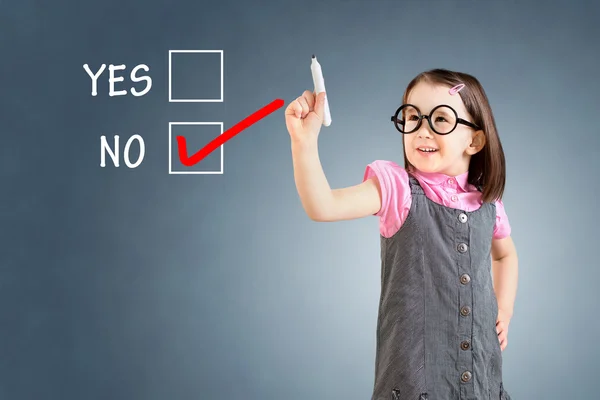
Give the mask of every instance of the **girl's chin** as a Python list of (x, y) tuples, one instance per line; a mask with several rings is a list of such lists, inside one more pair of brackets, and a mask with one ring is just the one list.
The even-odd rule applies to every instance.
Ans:
[(434, 174), (439, 172), (439, 169), (436, 168), (420, 167), (418, 165), (414, 166), (421, 172), (425, 173)]
[(417, 169), (422, 172), (429, 173), (435, 173), (439, 171), (440, 167), (439, 163), (435, 162), (432, 161), (434, 160), (426, 160), (419, 159), (415, 160), (409, 160), (412, 165)]

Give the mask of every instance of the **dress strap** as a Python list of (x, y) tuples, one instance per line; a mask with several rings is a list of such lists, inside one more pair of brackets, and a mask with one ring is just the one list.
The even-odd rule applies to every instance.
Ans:
[(408, 175), (409, 179), (409, 182), (411, 190), (411, 194), (416, 195), (424, 195), (424, 192), (420, 184), (416, 178), (409, 173)]

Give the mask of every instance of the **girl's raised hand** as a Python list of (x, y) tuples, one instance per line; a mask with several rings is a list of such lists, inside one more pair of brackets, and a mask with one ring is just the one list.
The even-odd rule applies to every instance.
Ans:
[(323, 121), (325, 92), (322, 92), (317, 95), (307, 90), (303, 94), (290, 103), (286, 109), (285, 114), (286, 125), (291, 138), (293, 142), (303, 142), (316, 140), (320, 131)]

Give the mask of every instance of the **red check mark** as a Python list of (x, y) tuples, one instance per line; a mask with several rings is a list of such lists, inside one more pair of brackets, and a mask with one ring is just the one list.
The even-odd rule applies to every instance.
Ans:
[(255, 112), (215, 138), (203, 148), (201, 149), (190, 157), (188, 157), (186, 141), (185, 137), (181, 136), (176, 137), (178, 148), (180, 162), (184, 165), (188, 167), (195, 165), (211, 153), (243, 130), (267, 116), (283, 106), (285, 102), (281, 99), (277, 99)]

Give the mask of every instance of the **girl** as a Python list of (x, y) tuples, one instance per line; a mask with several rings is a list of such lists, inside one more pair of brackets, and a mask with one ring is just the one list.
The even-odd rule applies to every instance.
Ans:
[(322, 123), (325, 93), (314, 94), (307, 91), (288, 105), (285, 115), (287, 128), (291, 137), (295, 181), (302, 204), (309, 217), (316, 221), (339, 221), (374, 215), (379, 217), (381, 241), (381, 291), (377, 327), (375, 378), (372, 400), (398, 400), (511, 399), (503, 387), (501, 351), (506, 347), (508, 327), (512, 315), (517, 283), (517, 254), (510, 235), (510, 226), (501, 200), (505, 183), (505, 159), (488, 99), (478, 80), (471, 75), (439, 69), (422, 73), (410, 82), (403, 96), (403, 103), (390, 120), (403, 137), (404, 168), (391, 161), (375, 161), (367, 166), (362, 183), (355, 186), (332, 190), (327, 181), (318, 157), (317, 139)]

